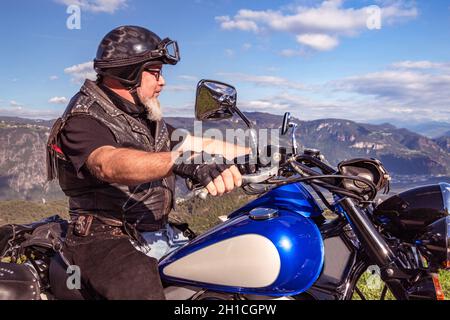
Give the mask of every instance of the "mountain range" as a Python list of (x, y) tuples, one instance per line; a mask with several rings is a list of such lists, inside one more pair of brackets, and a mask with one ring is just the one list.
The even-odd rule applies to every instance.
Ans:
[[(386, 123), (377, 125), (361, 123), (342, 119), (324, 119), (309, 121), (293, 120), (299, 125), (296, 136), (300, 148), (312, 148), (321, 150), (330, 164), (335, 165), (341, 160), (359, 157), (371, 157), (380, 159), (394, 177), (394, 182), (407, 180), (414, 177), (418, 179), (441, 178), (447, 181), (450, 174), (450, 131), (439, 137), (434, 139)], [(53, 120), (38, 120), (10, 117), (0, 117), (0, 199), (26, 199), (31, 200), (60, 198), (62, 194), (57, 183), (46, 183), (45, 146)], [(265, 113), (251, 112), (245, 114), (257, 128), (279, 129), (282, 122), (282, 116)], [(230, 128), (245, 128), (242, 120), (235, 118), (227, 120), (203, 123), (203, 129), (217, 128), (223, 131)], [(177, 128), (183, 128), (193, 132), (194, 118), (168, 117), (165, 121)], [(183, 181), (179, 181), (177, 190), (182, 194), (186, 192)], [(286, 137), (282, 141), (283, 145), (288, 143)]]

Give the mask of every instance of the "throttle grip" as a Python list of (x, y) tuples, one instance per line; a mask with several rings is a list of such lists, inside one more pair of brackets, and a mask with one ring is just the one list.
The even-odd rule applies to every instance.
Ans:
[(207, 189), (205, 188), (204, 188), (194, 191), (194, 196), (197, 197), (198, 197), (203, 200), (206, 200), (209, 193)]

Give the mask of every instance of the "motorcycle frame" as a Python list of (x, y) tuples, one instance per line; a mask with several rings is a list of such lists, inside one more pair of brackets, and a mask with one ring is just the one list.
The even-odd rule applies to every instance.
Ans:
[[(327, 223), (323, 223), (319, 228), (324, 241), (335, 237), (339, 237), (349, 251), (348, 259), (345, 262), (345, 270), (340, 278), (337, 282), (329, 281), (326, 273), (322, 269), (322, 273), (312, 287), (302, 294), (298, 295), (298, 299), (307, 295), (317, 300), (347, 300), (351, 299), (358, 280), (363, 271), (367, 269), (372, 264), (366, 254), (358, 239), (350, 236), (351, 230), (344, 230), (349, 224), (347, 220), (342, 216), (340, 216), (332, 221)], [(327, 250), (325, 250), (325, 257), (327, 254)]]
[[(414, 284), (406, 285), (410, 279), (414, 279), (417, 284), (420, 278), (430, 276), (432, 270), (407, 270), (399, 266), (398, 258), (378, 231), (366, 211), (359, 210), (353, 203), (344, 210), (345, 199), (337, 206), (340, 214), (337, 219), (318, 225), (324, 241), (338, 236), (350, 253), (345, 263), (345, 270), (337, 282), (328, 281), (324, 266), (321, 274), (313, 286), (304, 293), (300, 294), (297, 298), (305, 298), (310, 297), (321, 300), (346, 300), (351, 299), (353, 294), (357, 289), (356, 285), (362, 274), (369, 266), (374, 265), (378, 266), (380, 270), (380, 276), (397, 300), (422, 299), (428, 299), (435, 300), (434, 290), (428, 290), (428, 292), (417, 295), (414, 291)], [(381, 253), (376, 251), (380, 245), (389, 249)], [(325, 248), (325, 257), (330, 253)], [(429, 286), (433, 287), (431, 280)]]

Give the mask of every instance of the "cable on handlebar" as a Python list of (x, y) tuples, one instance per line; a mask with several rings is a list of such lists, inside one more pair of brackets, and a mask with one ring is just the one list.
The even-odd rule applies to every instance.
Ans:
[[(314, 176), (295, 178), (286, 179), (282, 180), (280, 179), (276, 180), (272, 179), (267, 181), (267, 183), (274, 184), (278, 186), (299, 182), (313, 183), (318, 185), (327, 189), (331, 192), (344, 196), (352, 198), (360, 202), (364, 202), (371, 201), (369, 197), (369, 200), (368, 200), (352, 192), (342, 188), (338, 187), (319, 181), (313, 181), (316, 180), (322, 179), (333, 177), (335, 177), (331, 175), (317, 175), (319, 176)], [(352, 179), (352, 176), (344, 176), (347, 178)]]
[[(256, 188), (250, 184), (243, 187), (244, 192), (249, 195), (259, 195), (265, 193), (271, 189), (270, 185), (274, 185), (279, 186), (299, 182), (304, 182), (309, 183), (321, 200), (329, 209), (333, 210), (333, 206), (327, 201), (317, 186), (327, 189), (329, 192), (354, 199), (361, 203), (367, 203), (373, 200), (377, 193), (375, 185), (370, 180), (355, 176), (347, 176), (334, 174), (336, 170), (317, 159), (308, 155), (301, 155), (292, 157), (286, 161), (284, 165), (289, 165), (296, 172), (302, 176), (302, 177), (278, 179), (274, 178), (265, 181), (266, 186), (262, 188)], [(370, 190), (366, 195), (359, 194), (336, 185), (336, 179), (347, 179), (361, 182), (367, 185)], [(297, 161), (297, 159), (307, 161), (328, 174), (321, 174), (304, 164)], [(329, 181), (324, 181), (326, 179)]]
[[(362, 203), (366, 203), (372, 201), (375, 197), (377, 193), (376, 186), (370, 181), (361, 177), (330, 174), (322, 175), (303, 164), (294, 160), (300, 157), (295, 157), (288, 161), (292, 168), (303, 177), (298, 178), (278, 179), (272, 179), (266, 182), (273, 184), (282, 185), (299, 182), (307, 182), (311, 184), (315, 184), (324, 188), (331, 192), (352, 198)], [(347, 179), (361, 182), (365, 184), (370, 188), (370, 192), (366, 195), (361, 195), (343, 188), (337, 186), (328, 182), (317, 180), (323, 180), (326, 179), (331, 180), (340, 179)], [(329, 202), (324, 202), (326, 206)], [(367, 195), (368, 198), (364, 198)]]
[(320, 169), (321, 169), (323, 173), (328, 174), (332, 174), (338, 171), (334, 168), (330, 166), (313, 156), (302, 154), (303, 155), (298, 155), (294, 158), (296, 162), (304, 161), (308, 161), (316, 166)]
[[(304, 175), (304, 171), (311, 176), (321, 176), (321, 179), (332, 179), (331, 183), (328, 182), (327, 184), (335, 188), (340, 188), (335, 183), (335, 179), (347, 179), (361, 182), (367, 185), (370, 189), (369, 195), (370, 193), (369, 199), (375, 198), (377, 191), (375, 184), (371, 181), (367, 179), (358, 176), (354, 176), (340, 175), (334, 173), (337, 171), (329, 172), (333, 174), (327, 174), (329, 178), (322, 174), (322, 175), (313, 170), (299, 162), (295, 160), (299, 157), (295, 157), (295, 158), (290, 160), (291, 167), (298, 173)], [(344, 188), (340, 189), (348, 190)], [(330, 169), (331, 167), (326, 166)]]

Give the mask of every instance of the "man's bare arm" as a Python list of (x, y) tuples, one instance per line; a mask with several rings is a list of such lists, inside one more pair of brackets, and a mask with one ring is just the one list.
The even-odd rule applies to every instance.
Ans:
[(87, 167), (95, 176), (104, 181), (112, 183), (117, 183), (130, 186), (138, 185), (147, 182), (161, 179), (171, 174), (172, 167), (176, 158), (179, 156), (179, 152), (157, 152), (153, 153), (137, 150), (122, 148), (117, 148), (110, 146), (103, 146), (93, 151), (89, 156), (86, 163)]
[(218, 154), (222, 155), (229, 160), (232, 160), (237, 157), (248, 154), (251, 152), (250, 148), (226, 142), (219, 140), (188, 135), (180, 146), (177, 150), (182, 151), (192, 151), (199, 152), (204, 151), (210, 154)]

